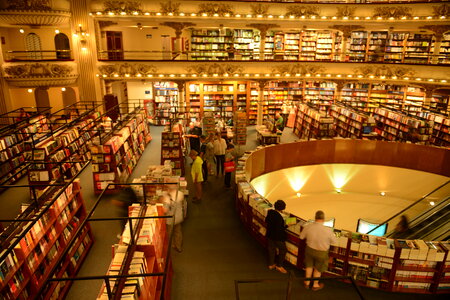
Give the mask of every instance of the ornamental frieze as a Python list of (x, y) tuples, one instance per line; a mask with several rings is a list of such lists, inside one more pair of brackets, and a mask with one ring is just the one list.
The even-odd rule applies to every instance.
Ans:
[(179, 12), (180, 3), (174, 3), (171, 1), (160, 2), (161, 11), (163, 14), (167, 14), (171, 13), (174, 14), (178, 14)]
[(389, 6), (385, 6), (387, 7), (376, 7), (374, 11), (373, 18), (382, 17), (387, 19), (392, 18), (401, 19), (399, 18), (406, 17), (411, 18), (412, 16), (412, 9), (408, 7), (400, 6), (393, 7)]
[(251, 9), (253, 15), (263, 15), (263, 16), (267, 15), (267, 14), (269, 10), (269, 5), (258, 4), (252, 5), (254, 4), (250, 5)]
[(450, 17), (450, 6), (446, 4), (442, 4), (444, 5), (437, 6), (433, 6), (433, 16), (438, 17), (440, 17), (445, 16), (446, 18)]
[(47, 64), (36, 63), (34, 64), (24, 64), (9, 66), (4, 68), (5, 74), (11, 77), (62, 77), (69, 76), (73, 70), (72, 66), (60, 64), (51, 64), (47, 63)]
[(277, 66), (272, 69), (273, 74), (274, 73), (285, 74), (309, 74), (314, 75), (318, 73), (322, 73), (326, 72), (326, 68), (320, 65), (314, 64), (286, 64), (284, 65)]
[(336, 16), (339, 17), (352, 17), (355, 15), (356, 7), (346, 6), (342, 7), (337, 7), (337, 11)]
[(202, 14), (207, 13), (205, 14), (212, 15), (217, 14), (221, 16), (223, 16), (227, 14), (231, 14), (230, 15), (234, 14), (233, 8), (234, 7), (228, 4), (213, 4), (209, 3), (207, 4), (199, 4), (198, 9), (198, 14)]
[(153, 65), (139, 64), (121, 63), (123, 64), (114, 64), (102, 65), (98, 67), (100, 73), (111, 77), (112, 76), (117, 75), (121, 77), (128, 75), (132, 76), (136, 76), (139, 74), (144, 76), (149, 74), (153, 74), (157, 73), (158, 69)]
[(304, 16), (308, 17), (313, 16), (319, 16), (320, 14), (320, 8), (317, 6), (309, 6), (293, 5), (295, 6), (290, 6), (287, 8), (286, 15), (291, 16), (299, 17)]
[(357, 75), (362, 75), (365, 77), (373, 75), (374, 76), (386, 76), (390, 77), (394, 76), (401, 77), (410, 76), (414, 76), (416, 72), (413, 69), (404, 67), (397, 67), (372, 65), (366, 65), (368, 66), (364, 66), (354, 69), (354, 74)]
[(48, 0), (7, 0), (8, 4), (7, 9), (20, 10), (51, 10), (50, 1)]
[(200, 75), (207, 74), (227, 74), (242, 73), (243, 71), (242, 67), (236, 65), (228, 64), (219, 64), (216, 63), (212, 64), (198, 64), (185, 68), (188, 73)]
[(103, 12), (106, 13), (112, 12), (116, 14), (121, 14), (119, 13), (124, 12), (130, 14), (136, 12), (142, 12), (141, 6), (142, 8), (142, 6), (140, 1), (126, 1), (108, 0), (103, 3), (104, 8)]

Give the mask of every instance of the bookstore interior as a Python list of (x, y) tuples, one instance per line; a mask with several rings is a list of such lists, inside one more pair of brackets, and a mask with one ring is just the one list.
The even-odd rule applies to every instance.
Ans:
[[(438, 0), (232, 1), (122, 1), (84, 0), (26, 1), (0, 0), (0, 195), (14, 195), (14, 189), (27, 188), (28, 203), (18, 208), (19, 216), (0, 206), (0, 299), (65, 299), (72, 284), (88, 279), (76, 275), (98, 239), (91, 223), (113, 221), (122, 224), (118, 241), (112, 245), (111, 263), (105, 273), (91, 279), (100, 280), (97, 299), (169, 299), (173, 274), (171, 250), (174, 216), (166, 213), (161, 198), (175, 190), (189, 199), (187, 154), (189, 149), (188, 127), (200, 126), (206, 136), (218, 132), (242, 151), (235, 164), (235, 211), (252, 237), (266, 247), (264, 216), (278, 198), (287, 199), (289, 211), (284, 214), (288, 234), (286, 262), (302, 270), (305, 244), (298, 236), (315, 208), (309, 205), (325, 195), (335, 202), (343, 200), (350, 204), (361, 196), (370, 199), (354, 205), (359, 208), (339, 214), (343, 207), (324, 203), (334, 216), (325, 221), (339, 240), (331, 246), (327, 276), (350, 276), (358, 285), (390, 292), (445, 294), (450, 292), (450, 246), (448, 228), (450, 184), (450, 5)], [(149, 166), (144, 177), (130, 179), (152, 137), (151, 126), (162, 126), (159, 165)], [(108, 202), (108, 196), (132, 197), (124, 191), (135, 195), (123, 217), (100, 216), (93, 213)], [(390, 202), (404, 203), (396, 211), (384, 210), (383, 216), (360, 216), (352, 212), (370, 210), (370, 200), (389, 207)], [(81, 194), (88, 193), (79, 178), (82, 172), (90, 172), (92, 194), (98, 197), (93, 207), (87, 206)], [(396, 225), (405, 214), (411, 222), (408, 232), (395, 232)], [(294, 143), (280, 143), (285, 126), (297, 137)], [(245, 147), (254, 128), (258, 148)], [(310, 178), (324, 178), (321, 189), (309, 182)], [(378, 190), (376, 197), (363, 195), (362, 188)], [(394, 188), (387, 182), (369, 186), (380, 178), (397, 183)], [(409, 193), (415, 181), (420, 193)]]

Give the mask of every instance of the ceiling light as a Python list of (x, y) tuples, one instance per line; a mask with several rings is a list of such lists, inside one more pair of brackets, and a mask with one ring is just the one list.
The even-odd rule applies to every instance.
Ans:
[(33, 89), (27, 89), (28, 94), (29, 93), (32, 93), (33, 91)]
[(343, 191), (339, 188), (336, 188), (335, 190), (338, 194), (342, 192)]
[(60, 32), (60, 30), (59, 29), (55, 29), (55, 34), (59, 34)]
[(435, 204), (435, 202), (433, 201), (431, 201), (429, 202), (431, 206), (434, 206)]
[(19, 32), (23, 34), (25, 32), (24, 29), (20, 28), (19, 31)]
[(63, 87), (61, 89), (63, 92), (67, 90), (65, 89), (67, 88)]
[(301, 197), (301, 193), (299, 192), (297, 192), (296, 195), (297, 197)]
[(387, 194), (384, 192), (385, 191), (381, 192), (380, 193), (381, 196), (385, 196)]

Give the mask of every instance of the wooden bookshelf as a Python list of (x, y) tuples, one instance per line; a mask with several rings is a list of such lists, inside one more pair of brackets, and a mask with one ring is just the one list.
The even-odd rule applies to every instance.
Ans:
[(154, 111), (154, 116), (152, 120), (154, 125), (165, 125), (169, 124), (171, 120), (184, 119), (184, 112), (180, 112), (179, 109), (178, 88), (176, 84), (172, 82), (156, 82), (153, 84), (154, 90), (154, 102), (155, 106)]
[(340, 136), (346, 138), (356, 138), (360, 139), (373, 137), (370, 134), (375, 126), (374, 119), (367, 114), (360, 112), (354, 110), (340, 105), (331, 105), (329, 114), (334, 118), (334, 128), (336, 133)]
[(167, 160), (171, 162), (172, 169), (173, 175), (183, 176), (185, 172), (183, 151), (182, 150), (182, 136), (180, 132), (162, 132), (161, 141), (161, 164), (164, 164)]
[(396, 110), (401, 110), (403, 106), (403, 102), (404, 100), (406, 87), (404, 86), (393, 85), (385, 84), (378, 84), (372, 83), (370, 93), (369, 103), (367, 111), (370, 112), (374, 112), (376, 108), (381, 106)]
[(409, 113), (416, 113), (421, 111), (422, 109), (423, 103), (425, 100), (425, 90), (422, 88), (411, 86), (407, 86), (406, 88), (405, 97), (402, 109), (402, 111)]
[(433, 121), (433, 130), (430, 142), (434, 145), (446, 147), (450, 147), (450, 118), (445, 116), (433, 113), (426, 113), (424, 117), (428, 120)]
[(247, 116), (245, 112), (238, 111), (234, 113), (234, 118), (233, 122), (234, 126), (234, 141), (236, 145), (244, 145), (246, 144), (247, 134)]
[(189, 114), (191, 118), (195, 117), (202, 118), (205, 111), (212, 112), (216, 116), (226, 120), (233, 118), (233, 111), (239, 109), (248, 111), (248, 100), (250, 96), (249, 82), (224, 81), (222, 82), (193, 82), (189, 84), (189, 90), (187, 94), (187, 98), (189, 102)]
[(91, 147), (94, 188), (94, 193), (99, 194), (109, 183), (121, 183), (125, 182), (132, 172), (151, 138), (144, 111), (140, 111), (132, 115), (131, 119), (125, 121), (123, 126), (114, 132), (112, 137), (101, 145), (95, 144)]
[(304, 98), (305, 102), (308, 102), (318, 107), (320, 110), (327, 111), (328, 109), (334, 102), (335, 83), (331, 82), (306, 81), (305, 81), (304, 94)]
[(383, 54), (385, 50), (387, 42), (388, 35), (388, 31), (371, 31), (369, 35), (369, 43), (367, 49), (367, 61), (374, 62), (382, 62), (383, 60)]
[(222, 30), (216, 29), (192, 29), (191, 34), (191, 49), (190, 60), (224, 60), (228, 58), (228, 54), (226, 51), (231, 44), (233, 44), (233, 31), (229, 29)]
[(33, 146), (36, 143), (46, 135), (50, 133), (50, 124), (47, 118), (41, 115), (30, 118), (26, 123), (18, 123), (17, 127), (13, 130), (8, 131), (0, 137), (0, 168), (1, 184), (12, 184), (16, 182), (26, 174), (27, 174), (26, 161), (30, 159)]
[(344, 85), (341, 94), (341, 102), (348, 106), (355, 108), (359, 110), (369, 110), (369, 98), (370, 84), (366, 83), (348, 83)]
[(348, 48), (349, 52), (349, 61), (354, 62), (364, 62), (366, 59), (366, 55), (368, 43), (368, 32), (364, 31), (354, 31), (351, 33), (350, 40), (350, 47)]
[(410, 33), (406, 41), (405, 48), (405, 52), (404, 63), (425, 64), (429, 62), (429, 54), (432, 42), (433, 36), (432, 34), (426, 34)]
[(298, 106), (296, 118), (294, 127), (293, 131), (299, 138), (312, 139), (310, 138), (319, 139), (334, 136), (333, 123), (333, 118), (327, 116), (323, 111), (319, 111), (310, 107), (305, 104), (299, 104)]
[(388, 39), (386, 43), (386, 46), (384, 58), (384, 62), (397, 63), (402, 63), (404, 56), (403, 58), (404, 53), (405, 41), (408, 37), (409, 34), (406, 32), (392, 32), (394, 33), (390, 33)]
[(450, 51), (450, 33), (444, 33), (440, 48), (438, 60), (438, 63), (443, 64), (449, 64), (450, 62), (450, 58), (447, 56), (446, 58), (445, 55), (449, 55)]
[(93, 138), (98, 135), (96, 121), (99, 117), (99, 113), (94, 112), (72, 125), (49, 136), (49, 137), (35, 145), (32, 151), (32, 155), (30, 160), (32, 163), (28, 169), (28, 180), (31, 185), (46, 185), (52, 182), (58, 182), (73, 178), (81, 170), (83, 166), (90, 162), (91, 156), (89, 146)]
[[(14, 248), (1, 263), (0, 290), (3, 299), (28, 299), (42, 290), (44, 299), (64, 299), (70, 286), (70, 282), (62, 283), (47, 283), (48, 278), (64, 276), (75, 277), (93, 242), (93, 236), (88, 223), (77, 237), (74, 233), (86, 217), (86, 213), (80, 189), (80, 183), (78, 179), (66, 186), (64, 190), (58, 189), (51, 194), (43, 206), (37, 209), (30, 206), (20, 215), (19, 219), (31, 219), (37, 216), (37, 221), (21, 222), (19, 227), (15, 229), (12, 238), (8, 240)], [(72, 240), (75, 240), (58, 270), (58, 274), (49, 274), (53, 267)], [(2, 256), (8, 254), (6, 246), (2, 252)]]

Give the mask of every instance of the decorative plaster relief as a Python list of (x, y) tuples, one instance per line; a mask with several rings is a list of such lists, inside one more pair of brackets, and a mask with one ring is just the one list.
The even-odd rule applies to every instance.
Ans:
[(314, 75), (318, 73), (322, 73), (326, 72), (326, 68), (324, 66), (315, 64), (303, 64), (299, 63), (297, 64), (289, 64), (277, 66), (272, 69), (273, 74), (274, 73), (287, 74), (309, 74)]
[(244, 69), (240, 66), (229, 64), (219, 64), (215, 63), (213, 64), (198, 64), (185, 68), (188, 73), (200, 75), (207, 74), (227, 74), (242, 73)]
[(174, 14), (178, 14), (179, 12), (180, 3), (174, 3), (171, 1), (165, 1), (167, 2), (162, 2), (160, 3), (161, 11), (163, 14), (167, 14), (171, 13)]
[(142, 6), (140, 1), (124, 1), (112, 0), (108, 0), (103, 3), (104, 8), (103, 12), (106, 13), (112, 12), (118, 14), (122, 12), (124, 12), (130, 14), (134, 12), (142, 12), (141, 6), (142, 8)]
[(357, 75), (362, 75), (366, 77), (371, 75), (376, 76), (385, 76), (390, 77), (394, 76), (401, 77), (410, 76), (414, 76), (416, 72), (413, 69), (404, 67), (397, 67), (373, 65), (369, 65), (360, 67), (354, 69), (354, 74)]
[(36, 63), (34, 64), (26, 64), (14, 65), (6, 67), (4, 69), (6, 75), (12, 77), (61, 77), (68, 76), (73, 70), (72, 66), (59, 64), (51, 64), (47, 63), (47, 64)]
[(18, 10), (7, 9), (3, 10), (0, 10), (0, 25), (6, 24), (7, 25), (17, 25), (40, 26), (55, 26), (63, 24), (69, 23), (71, 15), (70, 11), (43, 10)]
[(198, 14), (200, 14), (207, 13), (205, 14), (212, 15), (217, 14), (221, 16), (223, 16), (226, 14), (230, 14), (230, 15), (234, 14), (233, 7), (232, 5), (226, 4), (213, 4), (209, 3), (207, 4), (199, 4), (198, 9)]
[(158, 69), (153, 65), (139, 64), (122, 63), (120, 64), (107, 64), (99, 66), (100, 73), (105, 74), (110, 77), (114, 75), (118, 75), (118, 76), (122, 77), (126, 75), (135, 76), (138, 74), (144, 75), (157, 73)]
[(374, 10), (373, 18), (380, 17), (382, 17), (387, 19), (390, 18), (394, 18), (399, 19), (403, 17), (406, 17), (411, 18), (412, 16), (412, 9), (408, 7), (400, 6), (393, 7), (391, 6), (388, 6), (384, 7), (376, 7)]
[(313, 16), (319, 16), (320, 14), (320, 8), (317, 6), (309, 6), (293, 5), (295, 6), (290, 6), (287, 8), (286, 15), (290, 16), (291, 15), (298, 17), (304, 16), (308, 17)]

